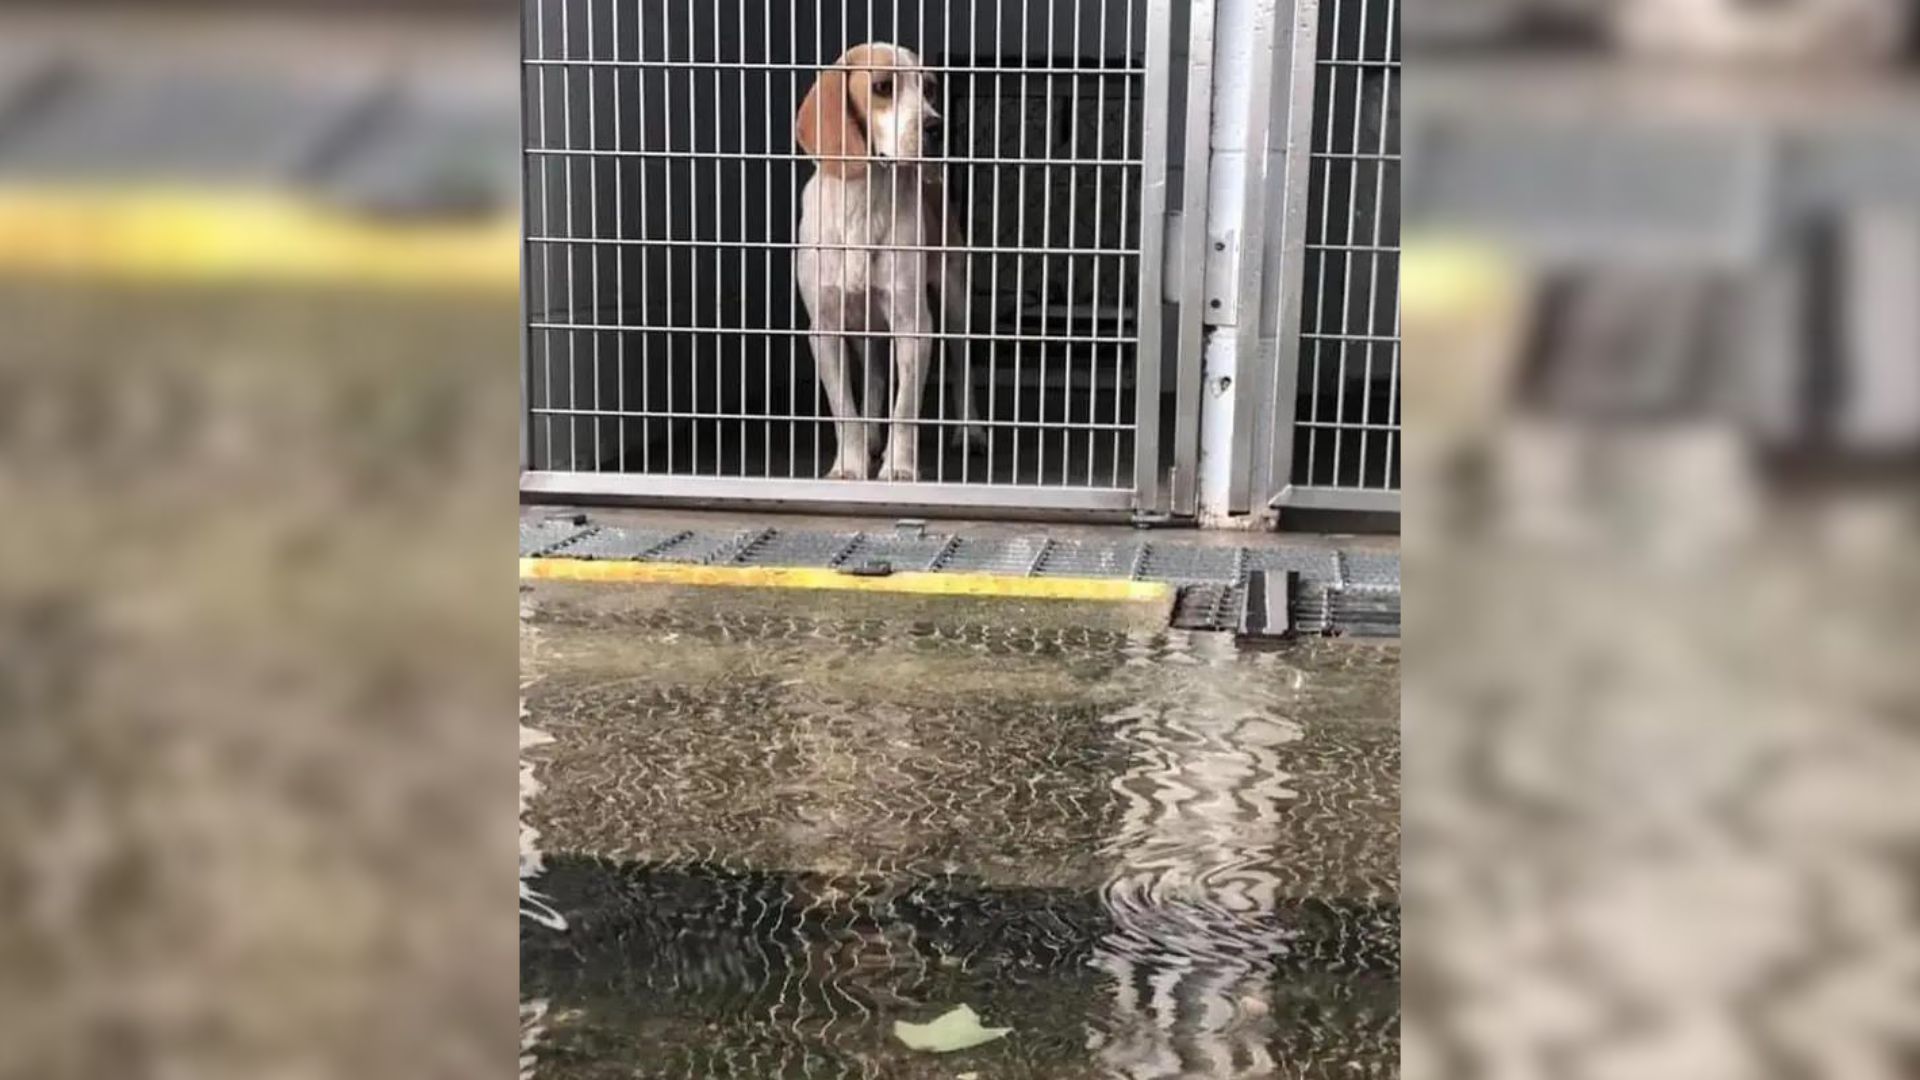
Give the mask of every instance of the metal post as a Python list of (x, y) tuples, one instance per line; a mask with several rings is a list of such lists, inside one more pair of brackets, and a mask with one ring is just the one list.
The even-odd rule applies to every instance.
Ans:
[(1233, 338), (1239, 378), (1233, 400), (1233, 448), (1228, 510), (1242, 515), (1252, 508), (1250, 484), (1253, 440), (1260, 424), (1258, 405), (1264, 402), (1272, 379), (1269, 357), (1259, 349), (1262, 256), (1264, 252), (1267, 153), (1271, 115), (1275, 27), (1280, 0), (1260, 0), (1253, 5), (1250, 33), (1252, 56), (1247, 82), (1246, 116), (1239, 146), (1243, 159), (1242, 186), (1238, 194), (1241, 204), (1241, 237), (1235, 252)]
[(1276, 92), (1286, 95), (1274, 170), (1277, 226), (1271, 239), (1268, 267), (1269, 294), (1264, 308), (1262, 336), (1270, 340), (1274, 359), (1272, 389), (1267, 410), (1269, 425), (1266, 439), (1255, 444), (1267, 452), (1251, 484), (1263, 503), (1291, 480), (1294, 445), (1293, 422), (1297, 410), (1301, 306), (1315, 98), (1319, 0), (1292, 0), (1292, 11), (1279, 42), (1289, 64), (1289, 79), (1277, 80)]
[(1143, 108), (1141, 221), (1136, 360), (1136, 402), (1135, 509), (1143, 511), (1159, 511), (1162, 501), (1162, 479), (1160, 466), (1162, 285), (1167, 172), (1167, 122), (1170, 51), (1171, 0), (1147, 0), (1146, 67)]
[(1217, 521), (1247, 508), (1252, 396), (1266, 382), (1260, 377), (1257, 344), (1264, 164), (1268, 120), (1276, 0), (1219, 0), (1216, 13), (1213, 115), (1206, 232), (1210, 253), (1204, 293), (1208, 320), (1214, 328), (1205, 345), (1198, 512), (1203, 521)]
[(1196, 513), (1202, 391), (1206, 268), (1209, 246), (1225, 244), (1210, 240), (1204, 227), (1208, 204), (1210, 132), (1213, 98), (1216, 11), (1214, 0), (1193, 0), (1190, 17), (1183, 181), (1180, 280), (1184, 295), (1177, 297), (1179, 308), (1175, 438), (1175, 466), (1171, 506), (1175, 514), (1190, 515)]

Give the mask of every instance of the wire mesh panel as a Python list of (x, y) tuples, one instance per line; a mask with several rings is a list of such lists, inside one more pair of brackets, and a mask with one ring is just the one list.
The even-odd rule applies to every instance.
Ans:
[(1320, 0), (1313, 96), (1297, 104), (1313, 109), (1302, 261), (1297, 390), (1290, 478), (1293, 503), (1373, 508), (1400, 489), (1400, 30), (1398, 0)]
[(1143, 416), (1158, 416), (1158, 282), (1167, 0), (809, 0), (796, 4), (651, 0), (525, 0), (527, 414), (526, 488), (557, 492), (934, 504), (1130, 507), (1138, 497), (1136, 461), (1155, 453)]

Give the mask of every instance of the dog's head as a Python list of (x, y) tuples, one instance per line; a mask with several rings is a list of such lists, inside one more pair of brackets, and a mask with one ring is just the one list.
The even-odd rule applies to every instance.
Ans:
[(833, 176), (859, 176), (867, 167), (865, 159), (914, 159), (937, 153), (942, 119), (934, 103), (937, 83), (912, 50), (885, 42), (856, 45), (820, 76), (803, 101), (796, 119), (796, 141), (806, 152), (820, 159), (822, 169)]

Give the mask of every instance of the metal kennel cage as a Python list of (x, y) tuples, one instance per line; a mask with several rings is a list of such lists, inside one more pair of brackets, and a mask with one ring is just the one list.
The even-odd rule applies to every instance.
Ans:
[(1301, 46), (1312, 41), (1313, 56), (1295, 55), (1295, 91), (1288, 97), (1287, 126), (1310, 135), (1307, 154), (1290, 156), (1283, 180), (1287, 208), (1286, 270), (1280, 275), (1283, 298), (1274, 408), (1280, 417), (1293, 417), (1291, 432), (1278, 426), (1271, 445), (1275, 503), (1284, 507), (1397, 512), (1399, 503), (1401, 329), (1399, 291), (1401, 221), (1400, 16), (1398, 0), (1303, 0), (1295, 6)]
[[(549, 495), (1128, 512), (1158, 505), (1163, 478), (1161, 324), (1171, 0), (806, 0), (800, 4), (672, 3), (667, 0), (528, 0), (523, 4), (526, 195), (523, 491)], [(836, 436), (809, 350), (814, 328), (793, 281), (801, 191), (816, 167), (794, 140), (794, 114), (817, 75), (852, 45), (870, 40), (904, 44), (922, 56), (947, 119), (947, 152), (923, 166), (936, 172), (966, 236), (914, 246), (963, 259), (967, 298), (960, 326), (937, 314), (932, 331), (875, 330), (863, 338), (867, 350), (887, 350), (908, 335), (936, 341), (921, 417), (918, 481), (828, 481)], [(950, 388), (956, 365), (977, 393), (987, 445), (970, 451), (951, 444), (962, 419)], [(898, 167), (870, 171), (879, 183), (899, 183)]]

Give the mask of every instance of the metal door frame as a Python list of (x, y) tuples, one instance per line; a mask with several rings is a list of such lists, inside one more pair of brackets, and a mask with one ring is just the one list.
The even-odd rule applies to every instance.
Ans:
[[(1167, 227), (1168, 125), (1170, 104), (1172, 0), (1144, 0), (1145, 33), (1142, 96), (1141, 161), (1135, 363), (1135, 447), (1132, 488), (1081, 488), (1022, 484), (850, 481), (598, 471), (534, 470), (531, 455), (537, 416), (532, 385), (534, 352), (528, 267), (532, 248), (530, 163), (535, 157), (529, 138), (529, 93), (524, 76), (533, 58), (529, 25), (549, 17), (549, 6), (598, 0), (522, 0), (520, 62), (521, 73), (522, 220), (520, 493), (525, 497), (641, 500), (701, 504), (714, 502), (946, 510), (1018, 510), (1090, 513), (1156, 513), (1168, 506), (1161, 456), (1164, 265)], [(1187, 137), (1206, 139), (1205, 128)]]

